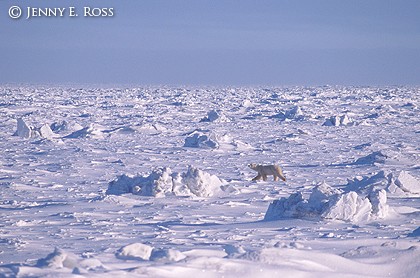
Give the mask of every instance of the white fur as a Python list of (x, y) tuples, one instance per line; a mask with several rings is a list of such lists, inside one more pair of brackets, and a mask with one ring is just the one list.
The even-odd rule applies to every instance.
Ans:
[(248, 167), (258, 172), (258, 175), (254, 178), (252, 179), (253, 181), (262, 179), (265, 181), (267, 180), (267, 176), (271, 175), (274, 177), (274, 181), (277, 181), (279, 178), (286, 182), (286, 179), (282, 172), (281, 168), (277, 165), (260, 165), (253, 163), (248, 165)]

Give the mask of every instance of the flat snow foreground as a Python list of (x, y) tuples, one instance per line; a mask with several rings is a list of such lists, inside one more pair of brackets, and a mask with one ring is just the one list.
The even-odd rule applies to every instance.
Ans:
[[(420, 87), (356, 87), (218, 88), (203, 87), (85, 88), (26, 86), (1, 86), (0, 94), (0, 277), (306, 277), (420, 277), (420, 200)], [(251, 181), (256, 174), (247, 164), (280, 164), (288, 181)]]

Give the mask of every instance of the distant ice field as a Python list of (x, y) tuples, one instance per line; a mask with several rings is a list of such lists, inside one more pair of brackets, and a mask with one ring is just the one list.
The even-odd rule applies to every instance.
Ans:
[[(311, 87), (265, 88), (160, 87), (97, 89), (79, 87), (0, 86), (0, 277), (112, 277), (124, 275), (128, 277), (239, 277), (272, 277), (276, 275), (311, 277), (317, 276), (336, 277), (420, 277), (420, 217), (420, 87)], [(247, 167), (251, 163), (280, 165), (288, 181), (251, 181), (258, 173)]]

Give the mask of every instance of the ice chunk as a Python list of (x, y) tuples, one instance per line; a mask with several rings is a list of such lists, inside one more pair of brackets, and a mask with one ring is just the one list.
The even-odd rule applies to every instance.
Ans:
[(385, 188), (388, 186), (392, 179), (392, 174), (384, 171), (381, 171), (376, 174), (372, 176), (367, 176), (360, 178), (355, 178), (352, 180), (349, 179), (347, 184), (346, 187), (346, 191), (353, 191), (364, 192), (368, 194), (374, 187), (379, 188)]
[(17, 136), (25, 138), (29, 138), (33, 137), (34, 133), (33, 128), (26, 123), (22, 118), (19, 118), (17, 121), (17, 129), (15, 133), (14, 132), (14, 136)]
[(207, 113), (207, 117), (204, 118), (200, 121), (203, 122), (229, 122), (229, 120), (221, 111), (213, 110), (212, 110)]
[(346, 115), (341, 115), (343, 116), (331, 116), (330, 118), (326, 119), (323, 125), (326, 126), (344, 126), (352, 124), (352, 122), (350, 118)]
[(39, 130), (39, 133), (42, 138), (49, 139), (53, 139), (54, 135), (54, 134), (49, 125), (48, 124), (44, 124)]
[(269, 206), (264, 218), (264, 220), (272, 220), (284, 218), (296, 217), (300, 217), (298, 208), (299, 206), (303, 207), (305, 205), (301, 191), (296, 193), (292, 194), (287, 198), (282, 197), (281, 199), (273, 201)]
[(370, 164), (372, 165), (376, 163), (381, 163), (381, 164), (385, 163), (386, 159), (388, 159), (388, 155), (385, 154), (381, 151), (376, 151), (364, 157), (362, 157), (358, 159), (353, 163), (356, 164)]
[(192, 166), (189, 166), (187, 172), (183, 175), (182, 179), (182, 183), (184, 183), (194, 195), (201, 197), (209, 197), (221, 192), (221, 187), (224, 183), (216, 176), (210, 174)]
[(177, 196), (193, 196), (193, 194), (190, 190), (183, 182), (182, 178), (182, 174), (178, 173), (174, 173), (172, 176), (172, 192)]
[(266, 220), (273, 220), (292, 217), (293, 218), (321, 218), (354, 222), (367, 222), (373, 219), (381, 218), (385, 218), (388, 214), (389, 207), (386, 203), (387, 199), (385, 190), (381, 189), (369, 190), (370, 193), (367, 197), (366, 193), (353, 191), (345, 192), (331, 187), (325, 183), (315, 186), (307, 200), (303, 199), (302, 193), (298, 192), (291, 195), (287, 198), (282, 197), (281, 199), (273, 201), (268, 208), (264, 218)]
[(172, 192), (173, 183), (172, 178), (172, 172), (170, 168), (165, 167), (154, 170), (149, 176), (143, 177), (142, 176), (132, 177), (125, 175), (118, 176), (116, 180), (110, 182), (106, 193), (109, 194), (118, 195), (128, 193), (132, 193), (137, 195), (163, 197), (165, 193)]
[(149, 260), (153, 249), (153, 247), (140, 243), (133, 243), (121, 248), (117, 251), (116, 256), (118, 259), (127, 260)]
[(94, 124), (89, 124), (89, 126), (73, 132), (65, 137), (66, 138), (73, 138), (71, 139), (80, 138), (101, 138), (103, 137), (103, 133), (100, 127)]
[(376, 190), (371, 192), (368, 197), (372, 205), (372, 215), (373, 215), (379, 218), (384, 218), (388, 215), (389, 207), (386, 203), (387, 203), (387, 195), (385, 190), (383, 189), (379, 189), (381, 190)]
[(141, 176), (131, 177), (124, 174), (109, 183), (106, 194), (121, 195), (119, 194), (132, 193), (137, 195), (148, 196), (163, 197), (169, 194), (180, 196), (191, 196), (208, 197), (216, 195), (224, 190), (222, 187), (226, 182), (220, 179), (216, 176), (203, 171), (190, 165), (186, 173), (172, 173), (171, 169), (167, 167), (154, 170), (149, 176)]
[(247, 108), (252, 107), (253, 105), (253, 103), (248, 99), (244, 99), (246, 100), (242, 101), (241, 106)]
[(348, 184), (346, 186), (346, 191), (354, 191), (363, 192), (368, 194), (372, 191), (376, 189), (385, 189), (389, 193), (395, 196), (402, 196), (412, 194), (420, 194), (420, 182), (406, 171), (402, 171), (397, 175), (393, 173), (381, 171), (374, 175), (360, 178), (356, 178), (352, 180), (348, 180)]
[(172, 192), (172, 172), (170, 168), (166, 167), (164, 168), (160, 168), (152, 172), (149, 176), (142, 180), (140, 184), (139, 183), (140, 188), (139, 195), (148, 196), (152, 196), (161, 197), (165, 195), (165, 193)]
[(133, 193), (133, 188), (139, 184), (140, 182), (140, 177), (131, 177), (124, 174), (119, 176), (114, 180), (109, 183), (108, 188), (106, 192), (106, 194), (110, 194), (117, 195), (128, 193)]
[(186, 255), (185, 255), (181, 252), (177, 250), (171, 249), (153, 249), (150, 258), (151, 261), (168, 262), (177, 262), (182, 260), (186, 258)]
[(72, 269), (78, 266), (78, 258), (74, 254), (66, 252), (58, 248), (55, 248), (54, 252), (49, 254), (46, 258), (40, 259), (38, 260), (36, 265), (39, 267), (62, 268), (68, 268)]
[(66, 121), (63, 121), (59, 122), (55, 122), (51, 124), (50, 129), (55, 132), (58, 132), (63, 131), (68, 129), (68, 123)]
[(302, 120), (304, 119), (304, 115), (300, 107), (298, 106), (296, 106), (290, 109), (291, 110), (286, 111), (285, 116), (285, 118), (290, 119), (298, 120)]
[(212, 133), (208, 134), (203, 133), (198, 131), (195, 131), (189, 135), (185, 140), (184, 145), (184, 147), (203, 148), (208, 148), (215, 149), (219, 147), (219, 143), (217, 139), (215, 134)]
[(29, 139), (30, 138), (34, 138), (39, 137), (50, 140), (54, 138), (54, 134), (49, 125), (45, 124), (40, 127), (41, 128), (36, 128), (29, 125), (21, 118), (17, 120), (17, 129), (15, 133), (14, 132), (14, 136), (17, 136)]
[(89, 258), (83, 260), (79, 263), (82, 268), (83, 266), (83, 269), (90, 270), (106, 269), (105, 268), (105, 267), (100, 260), (93, 258)]
[(420, 194), (420, 181), (415, 178), (405, 171), (401, 171), (395, 181), (395, 184), (405, 192), (408, 192), (416, 194)]
[(411, 237), (420, 237), (420, 227), (419, 227), (416, 229), (407, 236)]
[(324, 182), (314, 188), (311, 193), (309, 197), (308, 202), (311, 207), (317, 211), (322, 211), (325, 205), (329, 201), (332, 196), (342, 193), (341, 190), (340, 190), (333, 188)]
[(331, 201), (332, 205), (328, 209), (323, 212), (321, 216), (328, 219), (346, 220), (351, 222), (368, 221), (372, 210), (372, 205), (369, 201), (369, 199), (360, 197), (356, 192), (352, 191), (338, 196), (335, 201)]
[(299, 121), (305, 119), (304, 114), (299, 106), (296, 106), (284, 112), (281, 111), (274, 115), (269, 118), (278, 119), (282, 121), (286, 120), (286, 119)]
[(226, 244), (223, 248), (227, 255), (226, 254), (226, 258), (236, 258), (246, 253), (246, 250), (241, 246), (237, 246), (229, 244)]

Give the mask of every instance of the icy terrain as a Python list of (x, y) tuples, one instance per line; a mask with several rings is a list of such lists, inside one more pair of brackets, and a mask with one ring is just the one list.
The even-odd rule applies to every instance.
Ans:
[[(372, 87), (260, 88), (184, 88), (158, 87), (115, 89), (52, 87), (23, 87), (2, 86), (0, 90), (0, 277), (202, 277), (420, 277), (420, 88), (402, 87), (376, 88)], [(246, 166), (251, 163), (280, 165), (288, 181), (250, 181), (258, 174)]]

